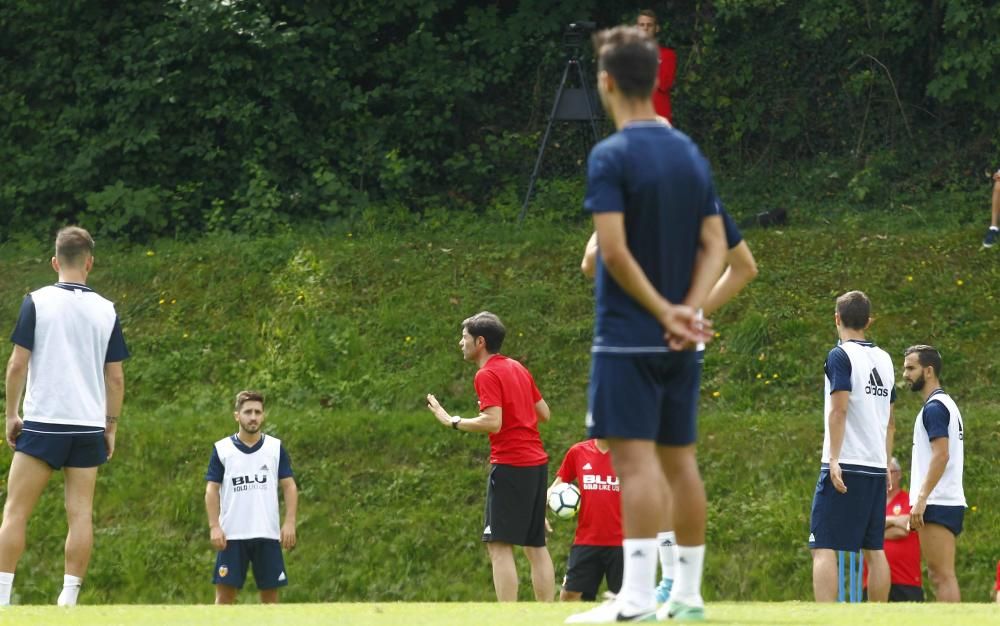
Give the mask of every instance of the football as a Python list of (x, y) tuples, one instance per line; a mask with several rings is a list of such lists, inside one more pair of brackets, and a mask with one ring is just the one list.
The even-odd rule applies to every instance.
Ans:
[(575, 516), (579, 509), (581, 498), (580, 491), (574, 484), (568, 483), (563, 483), (552, 489), (548, 496), (548, 506), (557, 517), (564, 519), (569, 519)]

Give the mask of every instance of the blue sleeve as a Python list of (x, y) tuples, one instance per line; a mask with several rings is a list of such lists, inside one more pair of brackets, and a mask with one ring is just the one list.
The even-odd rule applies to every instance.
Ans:
[(18, 319), (11, 337), (11, 342), (28, 350), (33, 350), (36, 314), (34, 304), (30, 294), (24, 297), (19, 313)]
[(829, 352), (824, 368), (825, 373), (831, 384), (831, 393), (838, 391), (852, 391), (851, 375), (852, 371), (850, 360), (846, 353), (841, 347), (837, 346)]
[(624, 212), (624, 198), (623, 193), (624, 185), (622, 169), (623, 161), (605, 142), (595, 146), (588, 158), (587, 186), (584, 201), (584, 210), (593, 213), (610, 212)]
[(947, 438), (949, 435), (948, 429), (950, 421), (950, 413), (943, 403), (937, 400), (932, 400), (923, 407), (922, 418), (923, 424), (930, 441), (942, 437)]
[(130, 354), (127, 348), (122, 331), (119, 318), (116, 315), (115, 323), (109, 341), (104, 363), (111, 363), (124, 361), (125, 359), (129, 358)]
[(213, 482), (222, 483), (224, 479), (225, 469), (215, 447), (213, 446), (212, 454), (205, 477), (206, 481)]
[(290, 458), (283, 445), (280, 448), (278, 474), (279, 480), (286, 478), (294, 477), (291, 464)]
[(724, 208), (721, 202), (717, 200), (723, 220), (728, 249), (735, 248), (743, 239), (742, 235), (738, 229), (736, 223)]

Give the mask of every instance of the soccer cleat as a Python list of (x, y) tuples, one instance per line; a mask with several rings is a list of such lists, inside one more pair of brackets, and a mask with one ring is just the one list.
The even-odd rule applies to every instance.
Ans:
[(690, 605), (674, 600), (670, 600), (657, 611), (656, 616), (659, 621), (673, 620), (680, 621), (704, 621), (705, 617), (704, 606), (698, 606)]
[(655, 598), (658, 605), (661, 605), (665, 603), (669, 600), (673, 582), (673, 579), (662, 578), (655, 591)]
[(625, 611), (623, 604), (616, 601), (610, 601), (584, 612), (571, 615), (565, 619), (565, 624), (598, 624), (622, 622), (649, 622), (656, 621), (656, 613), (655, 609), (637, 612)]
[(997, 240), (1000, 235), (1000, 231), (990, 228), (987, 232), (984, 238), (982, 246), (987, 248), (991, 247), (995, 244)]

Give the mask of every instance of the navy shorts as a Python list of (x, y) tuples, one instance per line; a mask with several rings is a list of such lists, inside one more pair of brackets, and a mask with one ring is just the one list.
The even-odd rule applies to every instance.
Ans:
[(574, 544), (571, 548), (568, 560), (567, 571), (563, 583), (563, 588), (568, 591), (581, 592), (581, 599), (585, 601), (595, 600), (602, 579), (607, 581), (607, 590), (617, 594), (621, 588), (623, 573), (623, 550), (621, 546), (595, 546)]
[(661, 445), (682, 446), (693, 444), (697, 438), (696, 420), (701, 368), (695, 353), (690, 350), (657, 354), (633, 355), (593, 353), (588, 394), (587, 428), (590, 438), (611, 438), (652, 440)]
[(492, 466), (488, 480), (482, 541), (487, 542), (497, 541), (521, 546), (536, 547), (545, 547), (545, 531), (546, 497), (548, 469), (547, 464), (524, 467), (497, 464)]
[(843, 479), (848, 493), (840, 493), (834, 487), (829, 475), (829, 470), (824, 463), (817, 481), (811, 513), (809, 547), (813, 549), (830, 549), (856, 552), (860, 549), (873, 550), (883, 550), (886, 497), (886, 476), (884, 470), (854, 465), (841, 465)]
[(213, 583), (242, 589), (248, 572), (248, 564), (252, 564), (255, 581), (258, 589), (267, 590), (288, 585), (280, 542), (277, 540), (260, 538), (258, 539), (228, 540), (225, 549), (217, 553)]
[(963, 528), (965, 507), (961, 506), (927, 505), (924, 514), (924, 522), (937, 524), (943, 526), (953, 533), (956, 537), (962, 532)]
[(45, 424), (41, 425), (26, 420), (22, 431), (15, 442), (15, 450), (44, 461), (55, 470), (65, 467), (86, 468), (97, 467), (107, 462), (107, 449), (103, 431), (80, 433), (77, 427)]

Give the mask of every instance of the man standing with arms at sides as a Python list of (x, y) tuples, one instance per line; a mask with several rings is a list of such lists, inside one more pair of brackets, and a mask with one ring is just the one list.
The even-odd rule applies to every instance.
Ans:
[[(705, 315), (711, 315), (739, 293), (758, 273), (755, 258), (735, 223), (719, 202), (719, 207), (723, 219), (728, 250), (726, 256), (726, 270), (713, 287), (702, 309)], [(669, 600), (676, 569), (677, 551), (676, 535), (673, 529), (673, 522), (668, 518), (657, 534), (661, 571), (661, 579), (656, 589), (656, 602), (661, 605)], [(593, 279), (596, 269), (597, 242), (595, 234), (588, 243), (581, 266), (583, 273)], [(697, 362), (699, 369), (698, 379), (700, 382), (700, 370), (704, 361), (704, 345), (699, 345), (697, 353)]]
[[(216, 586), (216, 604), (233, 604), (244, 583), (251, 563), (262, 603), (278, 603), (278, 588), (288, 585), (281, 548), (289, 550), (295, 547), (298, 494), (289, 456), (279, 439), (261, 433), (266, 416), (262, 394), (252, 391), (241, 391), (236, 398), (234, 417), (239, 426), (238, 432), (215, 443), (206, 476), (207, 483), (205, 500), (212, 545), (218, 550), (213, 581)], [(285, 500), (285, 522), (279, 527), (278, 486)]]
[[(123, 360), (129, 356), (114, 305), (85, 285), (94, 262), (94, 241), (85, 229), (68, 226), (58, 231), (51, 265), (58, 275), (58, 282), (25, 296), (12, 338), (14, 346), (6, 371), (6, 441), (14, 451), (7, 484), (7, 494), (0, 534), (0, 606), (9, 605), (16, 566), (25, 548), (26, 524), (53, 470), (63, 469), (68, 530), (65, 548), (64, 585), (56, 604), (74, 607), (88, 566), (93, 544), (92, 509), (98, 467), (110, 459), (114, 451), (116, 431), (124, 396)], [(22, 392), (24, 396), (22, 420), (19, 409)]]
[(821, 469), (812, 504), (809, 544), (813, 557), (813, 586), (816, 602), (834, 602), (837, 598), (837, 550), (855, 552), (862, 548), (869, 568), (869, 600), (879, 602), (887, 601), (890, 585), (890, 570), (883, 550), (886, 496), (890, 475), (888, 460), (891, 456), (894, 434), (893, 404), (895, 400), (893, 365), (888, 354), (864, 337), (871, 322), (869, 298), (858, 290), (840, 295), (836, 303), (835, 321), (840, 341), (828, 354), (825, 365), (825, 430)]
[(567, 452), (549, 491), (561, 484), (576, 482), (580, 490), (581, 499), (576, 531), (560, 596), (561, 601), (594, 601), (602, 579), (606, 579), (608, 592), (618, 593), (621, 587), (623, 562), (620, 502), (620, 485), (612, 464), (607, 441), (600, 439), (590, 439), (573, 445)]
[[(673, 49), (658, 45), (658, 53), (659, 63), (657, 71), (656, 87), (652, 93), (653, 106), (657, 114), (665, 118), (672, 124), (673, 122), (671, 100), (670, 93), (675, 81), (677, 65), (677, 55)], [(660, 29), (659, 23), (655, 12), (650, 9), (643, 9), (637, 17), (636, 26), (655, 41)]]
[(427, 406), (442, 425), (455, 430), (489, 434), (491, 471), (488, 482), (482, 541), (486, 543), (492, 564), (494, 584), (498, 602), (517, 601), (518, 581), (513, 552), (513, 545), (522, 546), (530, 564), (535, 600), (548, 602), (553, 600), (555, 591), (554, 568), (545, 541), (545, 517), (548, 455), (544, 451), (537, 425), (550, 419), (550, 411), (530, 373), (522, 364), (499, 353), (506, 333), (505, 327), (496, 315), (483, 311), (463, 321), (460, 345), (465, 360), (475, 363), (479, 368), (473, 380), (479, 400), (480, 415), (466, 419), (448, 413), (431, 393), (427, 395)]
[(726, 245), (709, 166), (691, 139), (657, 119), (651, 100), (658, 62), (656, 44), (637, 28), (619, 27), (593, 36), (598, 58), (598, 87), (604, 107), (615, 121), (618, 132), (596, 145), (589, 156), (585, 209), (593, 214), (598, 249), (595, 286), (596, 311), (587, 421), (590, 437), (607, 439), (621, 486), (624, 562), (623, 586), (615, 601), (568, 618), (567, 623), (599, 623), (652, 620), (655, 614), (656, 535), (668, 511), (668, 483), (683, 514), (674, 520), (682, 564), (676, 580), (674, 598), (664, 607), (663, 618), (704, 619), (700, 590), (705, 546), (705, 496), (696, 461), (697, 364), (694, 351), (682, 349), (711, 336), (695, 314), (723, 270)]
[[(890, 602), (924, 602), (924, 597), (922, 586), (920, 545), (917, 533), (909, 528), (909, 493), (901, 488), (902, 475), (900, 463), (893, 456), (890, 462), (891, 481), (887, 499), (884, 538), (884, 549), (891, 573), (891, 585), (888, 598)], [(867, 588), (868, 568), (865, 564), (864, 583)]]
[(960, 592), (954, 566), (956, 538), (962, 531), (966, 502), (963, 489), (964, 431), (962, 417), (954, 400), (942, 389), (940, 379), (942, 360), (938, 351), (930, 345), (914, 345), (904, 352), (903, 378), (910, 386), (911, 390), (922, 394), (924, 404), (915, 421), (913, 439), (910, 503), (910, 527), (918, 532), (921, 550), (927, 563), (929, 577), (937, 600), (941, 602), (960, 602)]

